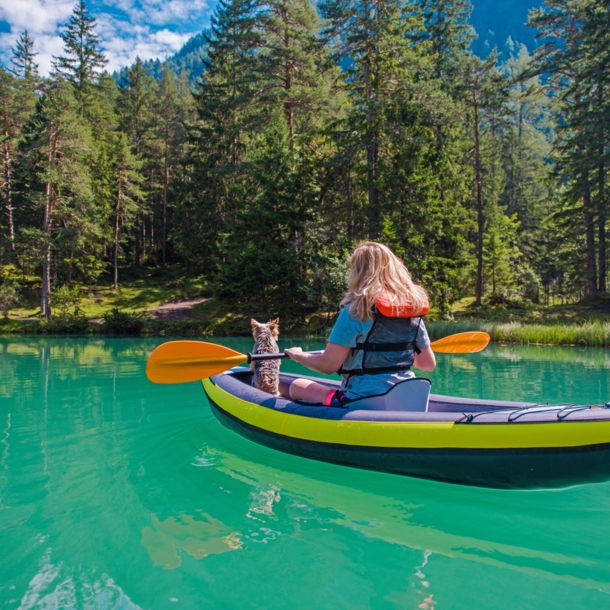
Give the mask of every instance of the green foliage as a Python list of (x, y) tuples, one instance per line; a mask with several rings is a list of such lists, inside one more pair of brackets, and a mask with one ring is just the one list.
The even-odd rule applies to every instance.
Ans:
[(82, 300), (82, 292), (80, 288), (76, 286), (61, 285), (52, 292), (52, 302), (55, 308), (59, 310), (61, 320), (64, 322), (70, 317), (78, 317), (80, 312), (80, 304)]
[(3, 312), (3, 316), (6, 320), (11, 309), (13, 309), (19, 302), (19, 285), (12, 283), (13, 284), (6, 283), (0, 284), (0, 310)]
[(104, 323), (102, 329), (105, 334), (126, 335), (140, 335), (145, 323), (142, 314), (123, 311), (115, 307), (111, 312), (104, 315)]
[(205, 38), (204, 72), (193, 89), (191, 75), (138, 59), (121, 73), (119, 86), (104, 70), (102, 43), (84, 0), (79, 0), (67, 25), (59, 32), (64, 48), (49, 79), (41, 79), (35, 63), (34, 42), (25, 31), (16, 43), (11, 70), (0, 68), (0, 144), (2, 151), (0, 257), (19, 271), (27, 300), (40, 289), (42, 313), (50, 320), (52, 304), (66, 323), (79, 316), (56, 299), (65, 286), (110, 280), (118, 298), (120, 278), (178, 264), (187, 276), (182, 294), (192, 294), (187, 278), (203, 276), (222, 306), (247, 318), (248, 312), (279, 314), (296, 327), (317, 312), (333, 312), (345, 290), (346, 257), (361, 240), (374, 239), (390, 245), (428, 291), (439, 315), (450, 317), (452, 303), (475, 292), (479, 306), (512, 307), (523, 300), (549, 302), (558, 297), (570, 299), (607, 292), (607, 259), (610, 48), (607, 17), (610, 0), (550, 0), (530, 17), (543, 43), (532, 57), (525, 48), (511, 43), (505, 63), (495, 51), (483, 60), (472, 54), (469, 0), (386, 0), (373, 4), (359, 0), (325, 0), (316, 7), (308, 0), (220, 0)]
[(85, 0), (79, 0), (66, 27), (59, 35), (64, 43), (64, 49), (65, 55), (55, 58), (54, 67), (57, 74), (66, 78), (76, 89), (82, 95), (86, 94), (96, 79), (96, 71), (107, 63), (103, 54), (99, 49), (100, 38), (94, 32), (96, 21), (88, 13)]
[(83, 335), (90, 334), (92, 330), (91, 325), (85, 317), (78, 315), (69, 315), (64, 318), (55, 319), (50, 321), (43, 321), (38, 324), (36, 330), (37, 334), (54, 335)]
[(489, 221), (487, 230), (485, 235), (483, 264), (485, 282), (493, 295), (507, 297), (516, 286), (516, 266), (521, 254), (516, 246), (517, 234), (519, 223), (515, 215), (511, 217), (496, 213)]

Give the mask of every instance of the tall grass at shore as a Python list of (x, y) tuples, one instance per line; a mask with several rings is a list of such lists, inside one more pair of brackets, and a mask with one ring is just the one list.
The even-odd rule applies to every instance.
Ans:
[(492, 342), (517, 344), (552, 345), (574, 345), (596, 347), (610, 347), (610, 323), (593, 322), (580, 324), (563, 325), (523, 324), (517, 322), (503, 323), (475, 322), (461, 321), (459, 322), (427, 322), (426, 326), (432, 340), (438, 339), (451, 334), (472, 331), (484, 331), (489, 333)]

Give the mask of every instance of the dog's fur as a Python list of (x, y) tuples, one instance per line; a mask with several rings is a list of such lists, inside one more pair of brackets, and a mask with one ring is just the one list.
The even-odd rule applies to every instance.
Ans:
[[(279, 380), (280, 360), (264, 360), (251, 363), (251, 369), (253, 372), (252, 385), (258, 389), (279, 397)], [(276, 353), (278, 352), (277, 340), (279, 336), (279, 318), (268, 322), (267, 324), (262, 324), (251, 318), (251, 325), (255, 342), (253, 354)]]

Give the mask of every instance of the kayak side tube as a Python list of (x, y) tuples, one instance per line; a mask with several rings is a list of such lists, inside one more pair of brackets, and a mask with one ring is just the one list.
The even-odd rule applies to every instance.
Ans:
[[(536, 406), (529, 403), (512, 403), (431, 396), (431, 409), (442, 403), (447, 411), (422, 413), (357, 411), (316, 406), (307, 406), (270, 396), (244, 383), (239, 374), (228, 373), (202, 381), (214, 413), (222, 424), (243, 436), (268, 447), (307, 458), (392, 473), (487, 487), (510, 488), (555, 487), (610, 479), (610, 410), (581, 409), (558, 417), (560, 407)], [(452, 405), (465, 408), (461, 412), (451, 409)]]

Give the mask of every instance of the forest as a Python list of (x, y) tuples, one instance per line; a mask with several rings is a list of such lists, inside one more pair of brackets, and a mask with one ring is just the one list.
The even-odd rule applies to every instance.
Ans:
[(40, 76), (34, 42), (26, 30), (16, 41), (10, 63), (0, 68), (2, 175), (0, 229), (0, 300), (17, 302), (24, 281), (33, 281), (40, 295), (40, 314), (50, 321), (56, 301), (69, 290), (80, 290), (106, 279), (118, 291), (125, 274), (139, 268), (180, 268), (190, 277), (202, 278), (216, 300), (242, 312), (252, 310), (293, 318), (336, 307), (345, 288), (347, 255), (362, 240), (378, 240), (392, 247), (427, 290), (440, 317), (465, 296), (475, 297), (474, 305), (525, 301), (542, 304), (598, 297), (608, 292), (607, 244), (610, 143), (610, 0), (549, 0), (528, 16), (538, 44), (533, 52), (516, 42), (483, 58), (471, 51), (476, 34), (470, 24), (472, 5), (466, 0), (323, 0), (315, 6), (308, 0), (220, 0), (207, 32), (203, 74), (194, 81), (186, 70), (176, 73), (167, 63), (154, 75), (140, 59), (117, 75), (107, 73), (103, 45), (84, 0), (80, 0), (62, 31), (63, 51), (49, 76)]

